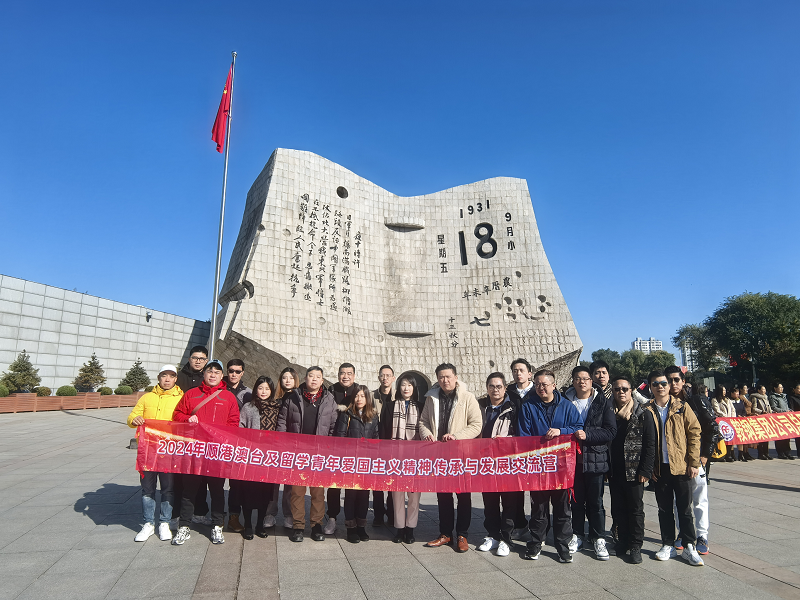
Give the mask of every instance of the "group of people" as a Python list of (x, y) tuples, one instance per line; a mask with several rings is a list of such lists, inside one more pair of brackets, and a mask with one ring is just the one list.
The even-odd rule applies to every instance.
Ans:
[[(750, 416), (771, 413), (780, 413), (800, 410), (800, 384), (795, 385), (791, 394), (786, 394), (782, 383), (775, 381), (772, 385), (772, 392), (768, 394), (766, 386), (762, 384), (756, 384), (750, 392), (746, 384), (734, 385), (729, 388), (723, 385), (716, 388), (711, 401), (716, 416), (728, 418)], [(728, 445), (728, 451), (724, 459), (727, 462), (757, 460), (773, 460), (768, 451), (768, 441), (757, 444), (739, 446), (738, 458), (734, 456), (734, 445)], [(794, 460), (790, 449), (791, 439), (775, 441), (778, 459)], [(709, 391), (705, 385), (700, 385), (698, 392), (708, 399)], [(795, 451), (800, 457), (800, 438), (795, 438)], [(751, 447), (757, 449), (757, 457), (753, 457), (749, 451)]]
[[(531, 533), (523, 557), (537, 561), (550, 528), (559, 561), (569, 563), (581, 548), (591, 549), (598, 560), (608, 560), (603, 499), (605, 480), (609, 483), (615, 554), (640, 564), (644, 530), (644, 484), (655, 485), (662, 545), (655, 558), (666, 561), (679, 553), (691, 565), (703, 565), (700, 555), (708, 553), (707, 465), (718, 440), (714, 406), (699, 395), (692, 396), (679, 366), (651, 372), (647, 382), (652, 399), (644, 398), (626, 377), (611, 377), (608, 364), (599, 361), (572, 369), (572, 386), (559, 392), (553, 371), (536, 370), (523, 357), (510, 364), (512, 382), (498, 371), (486, 378), (486, 393), (478, 398), (459, 381), (456, 366), (444, 362), (436, 368), (436, 383), (423, 394), (413, 376), (402, 375), (398, 381), (390, 364), (379, 368), (377, 390), (356, 383), (356, 368), (348, 362), (339, 366), (337, 382), (326, 388), (321, 367), (309, 367), (302, 381), (294, 368), (284, 368), (276, 382), (265, 376), (258, 377), (252, 389), (242, 384), (245, 362), (209, 360), (205, 347), (193, 347), (188, 363), (180, 372), (172, 365), (163, 366), (154, 390), (142, 396), (127, 421), (134, 428), (151, 419), (198, 422), (309, 435), (413, 441), (447, 441), (529, 435), (547, 440), (570, 435), (580, 444), (573, 489), (530, 491), (530, 518), (525, 515), (525, 490), (482, 493), (487, 536), (475, 549), (508, 556), (512, 542), (526, 529)], [(155, 533), (156, 482), (162, 487), (158, 536), (180, 546), (190, 538), (190, 523), (209, 524), (213, 543), (222, 543), (225, 512), (224, 479), (199, 475), (144, 472), (141, 479), (144, 526), (135, 539), (143, 542)], [(375, 527), (394, 527), (394, 543), (414, 544), (421, 493), (348, 489), (344, 490), (344, 521), (350, 543), (368, 541), (367, 518), (371, 493)], [(250, 539), (266, 536), (276, 524), (281, 486), (270, 483), (229, 480), (227, 529)], [(437, 493), (439, 536), (425, 545), (432, 548), (450, 546), (458, 552), (467, 552), (473, 500), (470, 493)], [(318, 542), (335, 533), (342, 502), (340, 488), (309, 488), (311, 538)], [(282, 497), (284, 524), (292, 541), (303, 542), (306, 525), (306, 486), (284, 486)], [(177, 500), (180, 517), (171, 515)]]

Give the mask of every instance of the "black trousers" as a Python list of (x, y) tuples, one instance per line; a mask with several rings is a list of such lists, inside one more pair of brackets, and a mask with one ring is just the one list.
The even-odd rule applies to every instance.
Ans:
[(380, 521), (386, 516), (390, 525), (393, 521), (393, 501), (391, 492), (386, 492), (379, 490), (373, 490), (372, 494), (373, 510), (374, 518)]
[[(605, 510), (603, 504), (604, 481), (605, 473), (588, 473), (576, 472), (574, 483), (574, 498), (571, 505), (572, 515), (572, 532), (583, 538), (585, 530), (584, 522), (588, 517), (589, 525), (589, 531), (588, 540), (592, 542), (604, 536), (605, 530)], [(578, 464), (578, 469), (582, 469), (582, 465)]]
[(528, 521), (525, 514), (525, 491), (517, 491), (515, 492), (511, 492), (514, 496), (515, 509), (514, 520), (514, 527), (518, 529), (525, 529), (528, 525)]
[(668, 464), (660, 464), (660, 474), (656, 483), (655, 494), (658, 506), (658, 514), (662, 541), (662, 545), (673, 545), (676, 539), (674, 507), (677, 507), (677, 511), (682, 542), (696, 544), (696, 532), (693, 513), (691, 479), (686, 475), (672, 475)]
[(228, 515), (238, 515), (241, 511), (243, 507), (243, 501), (245, 482), (237, 480), (229, 479), (228, 510)]
[[(237, 492), (240, 498), (243, 511), (244, 521), (245, 528), (253, 528), (252, 518), (253, 510), (257, 511), (257, 519), (256, 524), (261, 526), (266, 515), (267, 509), (273, 495), (274, 484), (270, 483), (249, 481), (236, 481), (238, 490)], [(229, 492), (229, 511), (234, 510), (230, 500), (231, 495)], [(232, 491), (234, 480), (230, 480)]]
[(197, 489), (194, 500), (194, 506), (195, 514), (201, 516), (206, 516), (209, 512), (209, 506), (207, 500), (207, 498), (209, 487), (205, 480), (205, 476), (196, 476), (201, 478), (201, 481)]
[(183, 474), (183, 497), (181, 501), (180, 526), (189, 526), (192, 516), (196, 514), (195, 499), (200, 488), (207, 485), (211, 495), (211, 514), (212, 524), (222, 526), (224, 521), (224, 509), (225, 505), (224, 488), (224, 479), (220, 478), (195, 475)]
[(762, 442), (757, 444), (758, 457), (759, 456), (768, 456), (769, 454), (769, 442)]
[(515, 517), (517, 513), (517, 508), (518, 492), (482, 492), (484, 508), (484, 526), (489, 536), (497, 540), (502, 540), (507, 543), (511, 543), (511, 534), (515, 525)]
[[(437, 501), (439, 512), (439, 521), (440, 533), (452, 537), (455, 529), (456, 536), (457, 535), (466, 537), (470, 526), (472, 506), (470, 493), (437, 493)], [(454, 503), (454, 496), (457, 496), (457, 510)]]
[(791, 450), (790, 443), (790, 439), (786, 439), (782, 440), (775, 440), (775, 446), (776, 450), (779, 455), (786, 455), (790, 454)]
[(529, 523), (529, 528), (533, 541), (528, 543), (529, 547), (541, 547), (545, 540), (549, 523), (550, 503), (553, 508), (553, 521), (552, 525), (553, 531), (554, 545), (559, 555), (566, 558), (569, 554), (569, 543), (573, 534), (571, 523), (570, 489), (556, 490), (531, 491), (531, 517)]
[(346, 527), (351, 528), (359, 526), (362, 527), (366, 526), (367, 515), (369, 506), (369, 500), (370, 490), (345, 489), (344, 508)]
[(327, 488), (327, 514), (329, 518), (336, 519), (341, 511), (341, 488)]
[(609, 482), (609, 486), (611, 498), (611, 510), (613, 521), (617, 525), (619, 543), (626, 548), (636, 548), (641, 549), (644, 538), (644, 506), (643, 502), (644, 484), (637, 481), (628, 481), (621, 477), (612, 477)]

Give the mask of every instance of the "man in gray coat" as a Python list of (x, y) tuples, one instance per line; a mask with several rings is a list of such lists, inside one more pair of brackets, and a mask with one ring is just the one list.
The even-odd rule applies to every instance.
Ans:
[[(305, 382), (286, 396), (277, 421), (277, 431), (310, 435), (332, 436), (338, 415), (336, 402), (332, 393), (323, 387), (323, 369), (318, 366), (312, 366), (307, 370)], [(292, 486), (290, 503), (294, 524), (290, 540), (294, 542), (302, 542), (305, 525), (305, 486)], [(312, 528), (311, 532), (313, 541), (323, 541), (325, 538), (322, 527), (325, 510), (324, 487), (310, 487), (311, 502), (310, 517)]]

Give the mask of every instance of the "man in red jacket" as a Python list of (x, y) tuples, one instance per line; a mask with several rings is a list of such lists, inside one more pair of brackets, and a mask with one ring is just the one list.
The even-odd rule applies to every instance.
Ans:
[[(227, 386), (223, 379), (223, 364), (217, 360), (211, 360), (205, 366), (203, 372), (203, 382), (199, 387), (188, 390), (176, 407), (173, 417), (174, 422), (204, 423), (239, 427), (239, 407), (235, 396), (227, 390)], [(225, 543), (222, 531), (224, 516), (224, 478), (213, 477), (191, 474), (183, 474), (183, 496), (181, 500), (180, 527), (172, 541), (173, 545), (182, 545), (190, 536), (189, 526), (194, 512), (194, 501), (198, 490), (203, 483), (207, 483), (211, 497), (212, 543), (217, 544)]]

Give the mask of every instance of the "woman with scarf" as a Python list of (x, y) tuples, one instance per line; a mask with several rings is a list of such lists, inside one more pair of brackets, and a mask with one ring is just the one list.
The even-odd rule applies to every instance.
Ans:
[[(339, 406), (340, 413), (336, 423), (334, 435), (338, 437), (378, 439), (379, 435), (379, 416), (372, 401), (372, 393), (366, 385), (356, 385), (356, 393), (351, 402), (346, 408)], [(347, 540), (352, 543), (358, 543), (370, 539), (365, 529), (366, 525), (370, 490), (354, 489), (345, 489), (344, 509), (347, 532)]]
[[(285, 367), (280, 374), (278, 384), (278, 388), (275, 394), (275, 399), (282, 403), (285, 396), (300, 386), (300, 381), (299, 376), (296, 370), (290, 367)], [(278, 504), (280, 489), (280, 484), (273, 485), (273, 491), (271, 499), (267, 508), (267, 514), (264, 518), (263, 525), (267, 529), (275, 526), (278, 512)], [(282, 500), (281, 504), (284, 517), (284, 528), (290, 531), (293, 527), (293, 521), (290, 504), (291, 486), (284, 484)]]
[[(261, 376), (256, 380), (251, 401), (242, 407), (240, 415), (240, 426), (244, 428), (275, 431), (279, 412), (282, 402), (276, 397), (274, 384), (269, 377)], [(243, 499), (244, 525), (243, 537), (248, 540), (253, 539), (254, 534), (264, 538), (268, 537), (264, 522), (267, 512), (268, 505), (273, 495), (274, 484), (264, 482), (244, 481)], [(254, 533), (252, 517), (254, 509), (258, 511), (257, 526)]]
[[(750, 399), (752, 407), (752, 411), (754, 415), (771, 413), (772, 411), (768, 400), (766, 387), (761, 383), (756, 387), (756, 391), (750, 393)], [(763, 460), (774, 460), (769, 454), (769, 442), (762, 442), (757, 444), (758, 454), (758, 459)]]
[[(383, 406), (383, 425), (385, 438), (393, 440), (420, 440), (419, 427), (419, 417), (424, 406), (420, 400), (415, 380), (410, 377), (402, 377), (396, 387), (394, 398)], [(418, 522), (419, 508), (421, 492), (413, 492), (393, 491), (392, 495), (394, 514), (394, 523), (397, 529), (393, 542), (411, 544), (415, 542), (414, 529)], [(408, 503), (406, 508), (406, 497)]]

